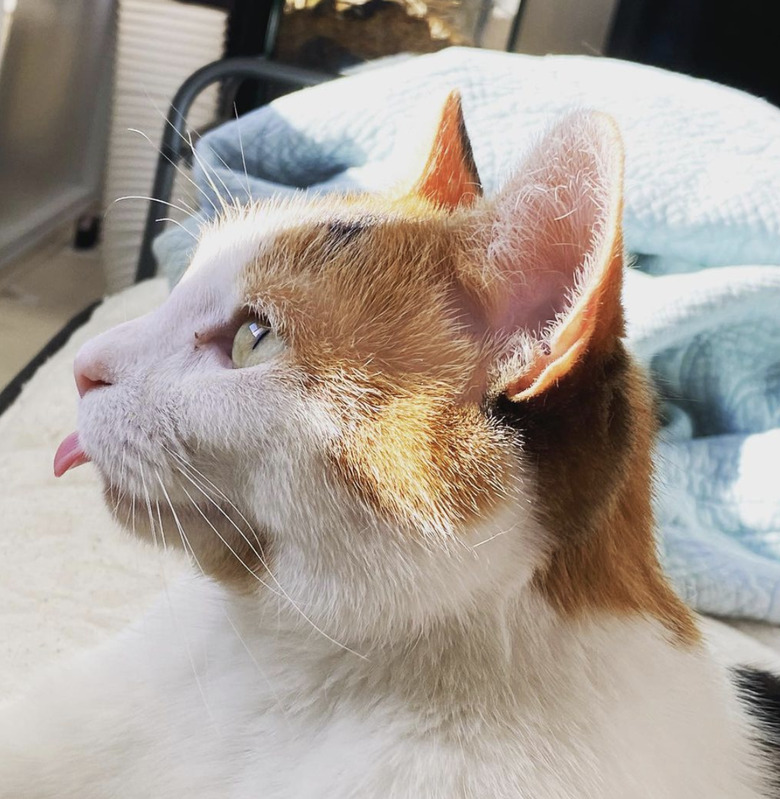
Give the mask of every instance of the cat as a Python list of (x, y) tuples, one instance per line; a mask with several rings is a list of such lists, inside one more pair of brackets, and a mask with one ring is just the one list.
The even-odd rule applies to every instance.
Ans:
[(187, 273), (158, 310), (88, 341), (75, 360), (80, 430), (64, 440), (54, 460), (57, 475), (90, 460), (104, 479), (106, 500), (119, 520), (143, 539), (184, 548), (196, 568), (148, 615), (113, 641), (40, 679), (28, 697), (0, 712), (0, 795), (5, 799), (92, 797), (188, 799), (754, 799), (771, 794), (770, 773), (755, 727), (727, 673), (710, 658), (693, 614), (670, 589), (657, 562), (650, 500), (654, 410), (645, 379), (623, 346), (621, 204), (623, 153), (617, 125), (603, 114), (578, 110), (552, 127), (497, 196), (484, 198), (456, 92), (447, 98), (413, 178), (387, 196), (300, 197), (228, 209), (204, 231)]

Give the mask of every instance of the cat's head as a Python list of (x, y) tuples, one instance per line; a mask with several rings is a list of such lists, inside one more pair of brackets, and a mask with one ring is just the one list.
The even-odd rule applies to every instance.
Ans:
[(469, 608), (547, 579), (557, 557), (601, 525), (628, 484), (631, 459), (641, 460), (639, 486), (648, 481), (646, 407), (622, 345), (621, 143), (614, 123), (603, 115), (579, 112), (557, 123), (495, 198), (483, 198), (457, 96), (449, 96), (419, 174), (393, 196), (306, 196), (227, 211), (203, 233), (189, 270), (160, 309), (97, 337), (82, 348), (75, 366), (81, 395), (78, 434), (60, 452), (59, 471), (88, 457), (105, 480), (107, 500), (118, 519), (144, 537), (191, 551), (202, 570), (243, 590), (274, 593), (336, 636), (363, 636)]

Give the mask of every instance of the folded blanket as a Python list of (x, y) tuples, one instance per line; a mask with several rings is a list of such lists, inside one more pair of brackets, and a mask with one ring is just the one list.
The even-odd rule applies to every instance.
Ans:
[[(553, 117), (578, 106), (604, 110), (618, 119), (626, 144), (625, 239), (637, 262), (627, 277), (626, 297), (632, 348), (650, 368), (665, 404), (666, 422), (658, 451), (658, 509), (664, 563), (685, 599), (707, 612), (780, 621), (780, 192), (780, 111), (761, 100), (715, 84), (630, 63), (587, 57), (550, 56), (542, 58), (456, 48), (343, 79), (291, 95), (205, 136), (199, 146), (196, 179), (203, 192), (201, 212), (207, 217), (222, 196), (240, 201), (294, 191), (381, 190), (394, 182), (403, 159), (397, 144), (408, 140), (410, 114), (459, 87), (477, 164), (488, 192), (494, 191)], [(174, 280), (187, 262), (193, 239), (177, 229), (159, 239), (155, 248), (166, 272)]]

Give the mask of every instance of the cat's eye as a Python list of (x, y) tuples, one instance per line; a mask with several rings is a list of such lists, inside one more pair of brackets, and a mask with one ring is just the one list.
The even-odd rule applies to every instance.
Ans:
[(234, 367), (243, 368), (257, 365), (273, 358), (285, 349), (285, 343), (280, 337), (276, 335), (268, 322), (261, 319), (253, 319), (243, 324), (239, 329), (234, 338), (232, 348), (232, 359)]

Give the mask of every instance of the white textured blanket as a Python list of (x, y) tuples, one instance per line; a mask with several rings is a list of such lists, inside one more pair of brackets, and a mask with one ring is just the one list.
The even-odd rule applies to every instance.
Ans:
[[(30, 671), (52, 664), (71, 653), (99, 643), (142, 613), (173, 579), (189, 567), (180, 556), (163, 554), (133, 539), (115, 526), (104, 506), (97, 474), (89, 464), (57, 481), (52, 475), (52, 458), (58, 442), (76, 426), (76, 398), (71, 363), (80, 343), (98, 332), (149, 310), (165, 298), (168, 285), (160, 279), (133, 287), (107, 300), (95, 313), (90, 322), (75, 334), (69, 344), (38, 371), (15, 404), (0, 419), (0, 699), (22, 689)], [(706, 629), (716, 649), (725, 661), (751, 663), (780, 670), (780, 648), (780, 631), (767, 626), (750, 624), (751, 637), (710, 619)]]

